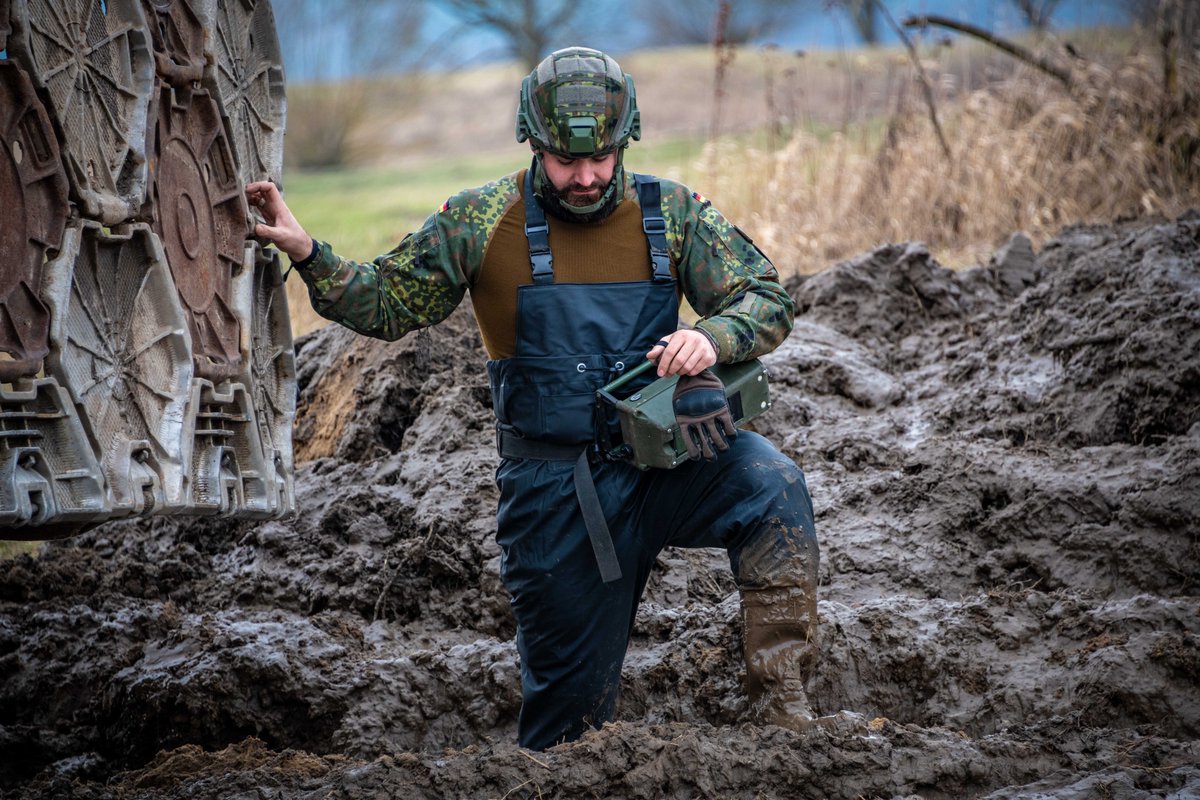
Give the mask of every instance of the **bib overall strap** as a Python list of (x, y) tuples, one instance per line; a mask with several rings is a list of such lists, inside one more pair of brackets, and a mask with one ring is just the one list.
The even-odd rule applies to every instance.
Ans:
[(603, 582), (607, 583), (620, 580), (622, 573), (610, 532), (596, 491), (588, 457), (589, 445), (568, 446), (525, 439), (498, 430), (497, 445), (500, 456), (506, 458), (564, 461), (575, 460), (574, 473), (575, 492)]
[(553, 261), (548, 238), (548, 227), (545, 213), (536, 198), (533, 188), (533, 175), (536, 164), (536, 158), (527, 171), (524, 179), (525, 231), (527, 239), (533, 280), (535, 284), (553, 284)]
[(595, 487), (587, 451), (583, 451), (576, 460), (574, 467), (574, 480), (577, 497), (595, 557), (604, 583), (620, 580), (622, 573), (610, 532)]
[(661, 209), (661, 192), (659, 180), (653, 176), (634, 173), (634, 176), (642, 213), (642, 226), (648, 242), (651, 261), (653, 266), (653, 280), (662, 282), (672, 280), (670, 272), (670, 262), (666, 237), (667, 225)]

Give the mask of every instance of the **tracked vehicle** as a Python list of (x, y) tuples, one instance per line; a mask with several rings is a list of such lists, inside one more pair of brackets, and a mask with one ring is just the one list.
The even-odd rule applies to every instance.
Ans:
[(286, 107), (283, 68), (268, 0), (0, 0), (0, 503), (0, 539), (43, 539), (67, 536), (108, 520), (146, 515), (218, 515), (251, 518), (281, 517), (294, 509), (291, 429), (295, 408), (295, 357), (278, 256), (254, 240), (243, 188), (248, 180), (280, 180)]

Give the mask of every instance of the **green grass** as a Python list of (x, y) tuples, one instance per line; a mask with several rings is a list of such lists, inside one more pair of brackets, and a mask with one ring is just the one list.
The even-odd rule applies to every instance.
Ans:
[(464, 188), (479, 185), (520, 168), (525, 163), (521, 150), (515, 146), (512, 154), (489, 154), (466, 158), (431, 159), (418, 166), (383, 168), (356, 168), (326, 171), (292, 171), (285, 175), (286, 200), (296, 217), (315, 238), (331, 242), (340, 255), (358, 260), (370, 258), (390, 250), (404, 235), (415, 229), (451, 195)]
[[(355, 167), (333, 170), (291, 170), (284, 177), (287, 203), (299, 221), (313, 237), (332, 243), (339, 255), (361, 261), (387, 252), (408, 233), (416, 229), (448, 198), (462, 189), (477, 186), (525, 167), (529, 160), (528, 151), (515, 143), (510, 150), (463, 157), (429, 158), (418, 164), (389, 167)], [(686, 136), (650, 142), (634, 142), (625, 156), (627, 168), (681, 181), (704, 193), (704, 137)], [(762, 147), (768, 142), (765, 133), (730, 137), (741, 146)], [(828, 131), (817, 131), (817, 135), (828, 135)]]

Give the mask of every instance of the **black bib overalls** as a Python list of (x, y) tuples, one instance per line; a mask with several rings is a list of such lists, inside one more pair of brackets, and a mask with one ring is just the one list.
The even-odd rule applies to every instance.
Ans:
[(687, 462), (672, 470), (641, 470), (621, 462), (591, 463), (589, 472), (609, 531), (620, 577), (604, 581), (576, 493), (576, 455), (593, 441), (597, 421), (593, 419), (594, 391), (642, 361), (654, 342), (678, 329), (678, 299), (665, 257), (657, 181), (636, 175), (655, 272), (646, 281), (586, 284), (555, 284), (544, 219), (527, 174), (525, 197), (534, 284), (519, 287), (515, 356), (487, 364), (503, 454), (505, 441), (522, 440), (537, 457), (504, 457), (496, 473), (500, 491), (497, 540), (502, 550), (501, 577), (513, 600), (524, 697), (519, 722), (519, 744), (537, 750), (572, 739), (614, 717), (621, 668), (641, 594), (658, 553), (666, 546), (726, 548), (739, 587), (803, 585), (816, 589), (817, 550), (811, 503), (802, 472), (766, 439), (744, 430), (715, 462)]

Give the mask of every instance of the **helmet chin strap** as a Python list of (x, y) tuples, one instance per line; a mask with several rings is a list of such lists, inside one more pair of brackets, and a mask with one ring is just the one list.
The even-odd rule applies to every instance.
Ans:
[(534, 162), (536, 169), (534, 177), (535, 194), (541, 199), (548, 213), (560, 219), (579, 222), (593, 222), (602, 220), (609, 216), (616, 208), (624, 194), (624, 174), (623, 161), (624, 147), (617, 150), (617, 160), (612, 179), (606, 190), (597, 201), (586, 206), (576, 206), (562, 201), (560, 194), (550, 181), (542, 164), (543, 152), (536, 151)]

